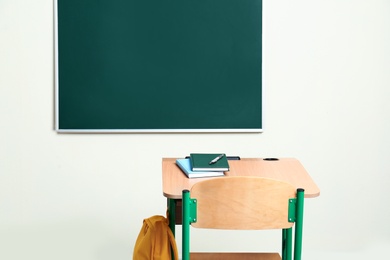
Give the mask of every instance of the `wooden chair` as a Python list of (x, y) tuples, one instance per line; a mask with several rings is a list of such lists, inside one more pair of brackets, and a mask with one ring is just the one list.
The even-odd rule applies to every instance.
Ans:
[[(304, 189), (295, 188), (288, 183), (266, 178), (240, 176), (242, 177), (219, 177), (196, 183), (192, 186), (191, 191), (183, 190), (182, 239), (182, 260), (207, 259), (221, 259), (228, 260), (233, 259), (282, 260), (291, 260), (294, 251), (294, 260), (301, 260)], [(240, 230), (251, 230), (282, 229), (282, 246), (281, 255), (277, 253), (190, 253), (190, 226), (198, 228)], [(294, 250), (292, 250), (292, 238), (294, 221), (295, 227)]]

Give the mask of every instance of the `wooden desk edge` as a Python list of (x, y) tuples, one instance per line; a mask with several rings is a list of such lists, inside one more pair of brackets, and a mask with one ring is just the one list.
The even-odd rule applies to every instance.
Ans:
[(320, 196), (320, 192), (312, 194), (306, 194), (306, 192), (304, 197), (307, 198), (315, 198)]
[(164, 192), (163, 191), (163, 196), (169, 199), (177, 199), (181, 200), (182, 198), (182, 196), (176, 196), (168, 194)]
[[(177, 196), (165, 193), (166, 192), (163, 192), (163, 196), (167, 198), (168, 199), (177, 199), (181, 200), (182, 198), (181, 194), (180, 196)], [(320, 196), (320, 192), (313, 194), (305, 194), (304, 198), (305, 197), (306, 198), (315, 198)]]
[[(176, 195), (174, 194), (170, 194), (163, 191), (163, 196), (169, 199), (182, 199), (181, 193)], [(318, 192), (312, 193), (305, 193), (305, 198), (315, 198), (320, 196), (320, 191), (317, 185), (316, 185), (313, 180), (313, 183), (317, 186)], [(171, 162), (175, 163), (177, 158), (162, 158), (162, 164), (165, 162)], [(264, 158), (241, 158), (244, 160), (261, 160)], [(279, 158), (282, 159), (292, 159), (297, 160), (300, 164), (299, 160), (298, 160), (294, 158)], [(304, 168), (302, 164), (301, 166)], [(209, 179), (207, 178), (206, 178), (204, 179)], [(311, 179), (310, 175), (309, 176)]]

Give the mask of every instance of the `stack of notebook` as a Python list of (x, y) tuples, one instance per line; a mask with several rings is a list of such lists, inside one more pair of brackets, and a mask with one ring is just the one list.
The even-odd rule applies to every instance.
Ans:
[(190, 158), (182, 159), (177, 159), (176, 163), (186, 175), (190, 178), (208, 177), (223, 176), (225, 171), (229, 171), (229, 167), (227, 159), (225, 154), (206, 154), (194, 153), (190, 154)]

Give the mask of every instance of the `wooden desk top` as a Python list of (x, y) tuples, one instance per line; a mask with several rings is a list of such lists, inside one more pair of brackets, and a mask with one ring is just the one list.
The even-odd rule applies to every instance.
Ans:
[[(287, 182), (293, 184), (297, 188), (301, 188), (305, 189), (305, 198), (311, 198), (316, 197), (320, 195), (320, 191), (318, 187), (307, 172), (302, 165), (297, 159), (289, 158), (280, 158), (276, 161), (267, 161), (260, 158), (246, 158), (239, 160), (229, 160), (230, 171), (224, 173), (227, 176), (256, 176), (275, 179)], [(162, 163), (162, 175), (163, 193), (165, 197), (175, 199), (181, 199), (183, 189), (189, 189), (197, 182), (205, 180), (210, 178), (197, 178), (189, 179), (176, 164), (176, 158), (163, 158)], [(216, 177), (220, 179), (224, 177)]]

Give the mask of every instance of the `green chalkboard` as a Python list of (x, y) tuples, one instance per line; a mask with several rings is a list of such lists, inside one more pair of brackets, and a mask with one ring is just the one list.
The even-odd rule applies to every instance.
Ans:
[(56, 38), (56, 129), (61, 132), (73, 131), (134, 132), (152, 131), (173, 132), (179, 131), (212, 132), (260, 132), (262, 128), (262, 0), (57, 0), (55, 4)]

